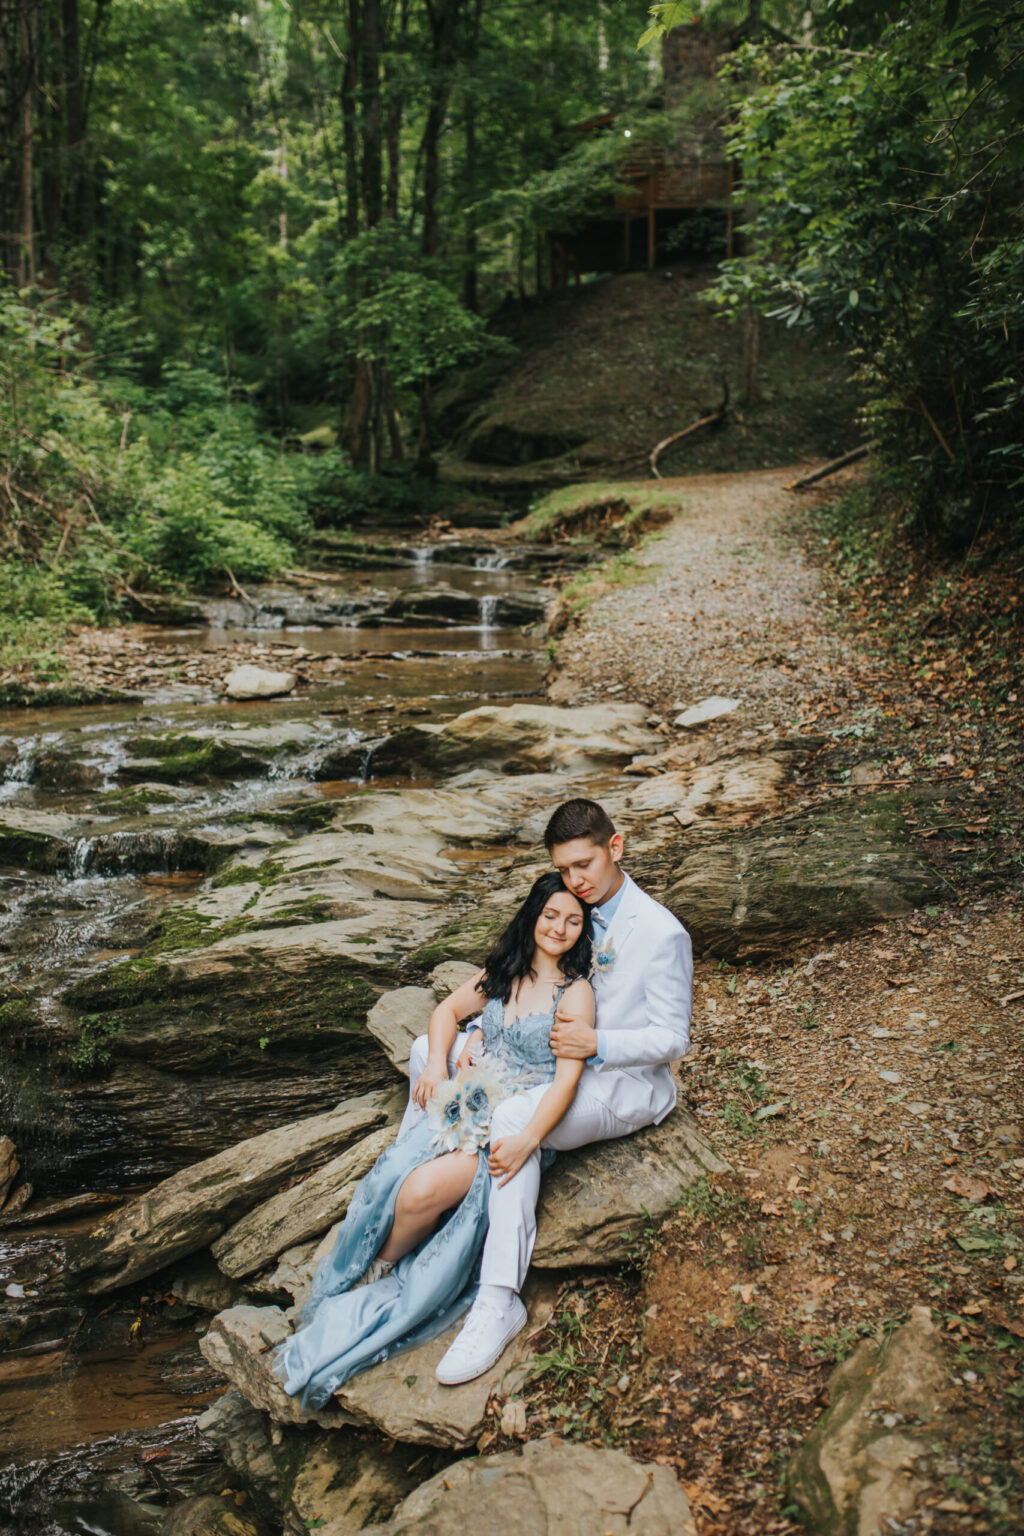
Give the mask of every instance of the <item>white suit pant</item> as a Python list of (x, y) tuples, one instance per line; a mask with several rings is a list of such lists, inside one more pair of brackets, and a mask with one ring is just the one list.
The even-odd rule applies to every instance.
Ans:
[[(528, 1270), (536, 1236), (536, 1208), (540, 1185), (540, 1151), (534, 1153), (510, 1181), (501, 1188), (497, 1180), (492, 1180), (489, 1208), (489, 1229), (483, 1252), (480, 1281), (520, 1291)], [(595, 1142), (619, 1138), (641, 1128), (618, 1118), (603, 1103), (580, 1087), (564, 1117), (543, 1141), (543, 1148), (567, 1152)], [(547, 1088), (543, 1084), (505, 1100), (495, 1109), (491, 1130), (491, 1143), (525, 1130)], [(410, 1054), (410, 1085), (414, 1083), (427, 1064), (428, 1037), (422, 1036), (415, 1041)], [(402, 1133), (426, 1113), (410, 1102), (401, 1126)], [(451, 1073), (466, 1040), (460, 1033), (449, 1055), (448, 1066)]]

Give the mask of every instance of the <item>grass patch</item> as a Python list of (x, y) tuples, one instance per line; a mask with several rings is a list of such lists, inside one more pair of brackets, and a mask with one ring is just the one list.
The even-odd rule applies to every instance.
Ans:
[(594, 482), (559, 488), (542, 497), (516, 529), (517, 533), (535, 542), (545, 543), (585, 538), (608, 548), (629, 548), (645, 534), (670, 522), (681, 508), (681, 493), (652, 484)]

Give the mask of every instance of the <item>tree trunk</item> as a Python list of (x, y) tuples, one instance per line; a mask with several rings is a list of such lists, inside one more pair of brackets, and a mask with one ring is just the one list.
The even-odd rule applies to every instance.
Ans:
[(34, 106), (33, 97), (36, 63), (33, 44), (30, 11), (31, 0), (23, 0), (19, 10), (19, 46), (22, 80), (21, 110), (20, 181), (21, 200), (20, 213), (21, 235), (21, 250), (18, 268), (19, 286), (29, 286), (35, 283), (35, 244), (33, 202), (34, 150)]
[(753, 306), (748, 306), (746, 310), (744, 328), (743, 361), (743, 394), (746, 402), (752, 404), (759, 400), (759, 314)]

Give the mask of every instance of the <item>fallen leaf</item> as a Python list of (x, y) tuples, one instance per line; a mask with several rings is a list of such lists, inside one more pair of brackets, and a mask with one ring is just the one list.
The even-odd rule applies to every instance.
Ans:
[(526, 1434), (527, 1417), (525, 1403), (521, 1400), (514, 1400), (506, 1403), (502, 1411), (500, 1426), (500, 1431), (503, 1436), (511, 1438), (524, 1438)]
[(1008, 1272), (1013, 1272), (1017, 1267), (1018, 1262), (1015, 1256), (1009, 1255), (1004, 1260), (1004, 1270)]
[(772, 1216), (780, 1216), (783, 1214), (778, 1204), (772, 1200), (767, 1200), (762, 1203), (760, 1207), (761, 1214)]
[(812, 1276), (807, 1288), (810, 1294), (816, 1298), (820, 1297), (835, 1288), (838, 1282), (838, 1275), (829, 1276)]
[(740, 1286), (739, 1290), (741, 1299), (744, 1304), (748, 1305), (751, 1303), (754, 1293), (756, 1287), (752, 1284), (745, 1284)]
[(944, 1182), (942, 1187), (961, 1198), (974, 1202), (980, 1202), (997, 1192), (982, 1179), (958, 1174), (954, 1174)]
[(784, 1115), (789, 1109), (789, 1100), (781, 1100), (772, 1104), (762, 1107), (755, 1111), (753, 1119), (758, 1122)]

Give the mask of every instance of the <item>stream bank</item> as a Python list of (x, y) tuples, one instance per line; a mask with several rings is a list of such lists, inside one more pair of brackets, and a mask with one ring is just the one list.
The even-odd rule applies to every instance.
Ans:
[[(272, 1423), (287, 1416), (257, 1363), (307, 1279), (323, 1232), (341, 1211), (309, 1213), (318, 1172), (270, 1197), (265, 1215), (199, 1207), (222, 1231), (194, 1227), (195, 1255), (128, 1281), (103, 1325), (174, 1352), (173, 1327), (200, 1325), (211, 1372), (190, 1356), (204, 1433), (229, 1460), (232, 1486), (273, 1530), (330, 1520), (332, 1535), (379, 1522), (410, 1485), (456, 1453), (563, 1437), (622, 1442), (639, 1461), (677, 1469), (701, 1533), (794, 1529), (775, 1488), (779, 1469), (820, 1412), (828, 1361), (879, 1323), (895, 1324), (918, 1289), (908, 1260), (901, 1291), (888, 1289), (879, 1228), (869, 1287), (856, 1263), (870, 1189), (883, 1177), (906, 1200), (907, 1254), (937, 1226), (932, 1197), (953, 1207), (965, 1198), (917, 1179), (917, 1161), (963, 1156), (967, 1178), (987, 1148), (1006, 1170), (971, 1217), (946, 1233), (994, 1293), (993, 1327), (1014, 1302), (1013, 1121), (992, 1123), (989, 1141), (964, 1141), (977, 1106), (946, 1124), (969, 1152), (946, 1152), (928, 1118), (937, 1089), (853, 1072), (858, 1118), (831, 1131), (819, 1049), (832, 1073), (837, 1033), (853, 1057), (923, 1044), (922, 1073), (955, 1060), (959, 1076), (982, 1081), (1015, 1040), (999, 1034), (992, 1055), (971, 1036), (934, 1059), (928, 1019), (876, 1021), (883, 999), (914, 997), (904, 951), (938, 932), (966, 832), (958, 787), (927, 794), (848, 774), (831, 796), (830, 751), (845, 750), (851, 662), (820, 609), (823, 584), (793, 538), (778, 475), (679, 486), (680, 516), (626, 567), (631, 586), (596, 581), (561, 642), (555, 707), (510, 699), (460, 711), (454, 699), (391, 726), (362, 706), (344, 719), (384, 752), (385, 780), (316, 782), (317, 754), (339, 749), (317, 730), (281, 758), (289, 770), (238, 782), (237, 757), (218, 791), (206, 750), (198, 794), (222, 796), (217, 860), (128, 944), (61, 971), (59, 1004), (42, 1020), (61, 1049), (91, 1020), (104, 1021), (93, 1091), (141, 1069), (183, 1081), (241, 1082), (243, 1098), (264, 1077), (294, 1084), (314, 1033), (372, 1063), (400, 1091), (401, 1047), (429, 1015), (438, 962), (473, 962), (533, 872), (551, 799), (586, 791), (604, 799), (628, 835), (631, 870), (701, 937), (695, 1051), (680, 1070), (696, 1115), (683, 1108), (668, 1123), (672, 1144), (594, 1149), (548, 1183), (533, 1308), (535, 1325), (524, 1344), (542, 1358), (455, 1401), (422, 1403), (431, 1363), (404, 1362), (346, 1395), (347, 1428)], [(222, 1494), (202, 1456), (146, 1499), (134, 1469), (154, 1446), (121, 1434), (105, 1447), (116, 1463), (91, 1483), (84, 1456), (69, 1469), (93, 1530), (130, 1517), (161, 1531), (179, 1493)], [(91, 1233), (40, 1230), (26, 1291), (46, 1275), (104, 1276), (103, 1255), (133, 1221), (131, 1202)], [(20, 1368), (37, 1392), (47, 1341), (97, 1315), (79, 1280), (44, 1319), (35, 1300), (7, 1303), (22, 1318)], [(879, 994), (858, 1017), (826, 997), (824, 1020), (803, 1006), (860, 955)], [(742, 707), (697, 728), (676, 724), (677, 710), (713, 692), (731, 695)], [(386, 1478), (371, 1422), (425, 1449)], [(272, 1113), (276, 1126), (330, 1107), (353, 1088), (340, 1055), (322, 1102)], [(21, 1528), (40, 1530), (61, 1485), (30, 1462), (51, 1503), (20, 1499)], [(323, 956), (351, 991), (300, 1005)], [(284, 1208), (306, 1234), (282, 1254), (261, 1249)], [(332, 1144), (340, 1192), (368, 1143)], [(286, 720), (299, 699), (243, 708), (244, 720)], [(154, 755), (150, 722), (149, 762), (194, 766), (196, 742)], [(1014, 949), (1000, 931), (1008, 1001), (995, 1023), (1012, 1020)], [(873, 1115), (908, 1117), (902, 1140), (876, 1138)], [(57, 1363), (57, 1380), (80, 1380), (83, 1360), (71, 1350)], [(887, 981), (873, 928), (895, 936)], [(34, 836), (72, 844), (71, 832), (35, 823)], [(230, 1279), (244, 1242), (260, 1262)], [(241, 1121), (226, 1121), (221, 1146), (240, 1141)], [(959, 1016), (938, 1001), (934, 1016), (960, 1030)], [(141, 779), (146, 795), (167, 793), (167, 780)], [(765, 626), (786, 642), (766, 659)], [(704, 590), (716, 592), (714, 615), (697, 612)], [(229, 810), (249, 792), (283, 794)], [(982, 1314), (961, 1312), (964, 1342)], [(29, 1482), (24, 1455), (8, 1492)], [(240, 749), (262, 761), (265, 735)], [(181, 1163), (217, 1151), (191, 1143)], [(819, 697), (799, 671), (805, 651)], [(236, 1389), (212, 1403), (225, 1374)], [(796, 1374), (776, 1394), (781, 1365)], [(330, 812), (309, 824), (311, 801)], [(743, 693), (769, 667), (752, 700)], [(756, 601), (776, 602), (761, 621)]]

